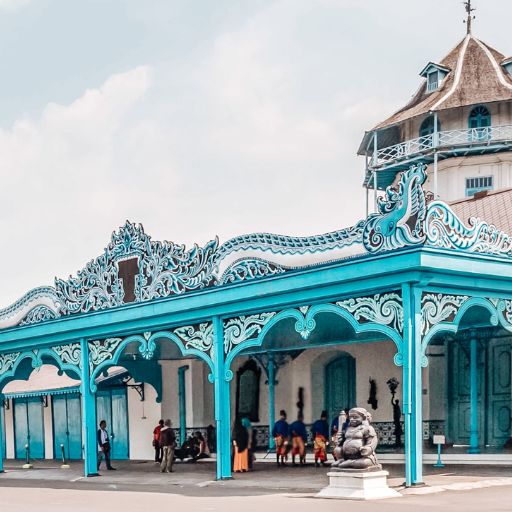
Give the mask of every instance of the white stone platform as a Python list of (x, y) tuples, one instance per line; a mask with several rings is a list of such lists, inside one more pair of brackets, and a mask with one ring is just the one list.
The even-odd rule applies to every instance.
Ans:
[(328, 472), (329, 481), (329, 485), (321, 490), (315, 497), (324, 498), (356, 500), (372, 500), (402, 497), (402, 495), (387, 485), (388, 472), (383, 470), (373, 471), (337, 470)]

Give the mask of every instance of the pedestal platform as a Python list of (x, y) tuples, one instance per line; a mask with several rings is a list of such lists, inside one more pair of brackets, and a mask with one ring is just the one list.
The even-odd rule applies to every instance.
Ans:
[(371, 471), (347, 470), (333, 470), (327, 473), (329, 479), (329, 485), (320, 491), (315, 497), (324, 498), (355, 500), (371, 500), (402, 497), (402, 495), (387, 485), (387, 477), (389, 473), (383, 470)]

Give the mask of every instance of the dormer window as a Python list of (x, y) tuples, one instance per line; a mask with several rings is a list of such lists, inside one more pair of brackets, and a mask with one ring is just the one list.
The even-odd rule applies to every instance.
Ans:
[(437, 89), (439, 84), (439, 75), (438, 71), (433, 71), (426, 76), (428, 76), (427, 81), (427, 92), (431, 92)]
[(505, 59), (501, 64), (504, 69), (508, 74), (508, 75), (512, 76), (512, 57), (508, 57), (510, 58)]
[(425, 67), (419, 75), (427, 79), (426, 88), (428, 93), (432, 92), (436, 90), (440, 87), (442, 81), (449, 72), (449, 68), (447, 68), (441, 65), (430, 62)]

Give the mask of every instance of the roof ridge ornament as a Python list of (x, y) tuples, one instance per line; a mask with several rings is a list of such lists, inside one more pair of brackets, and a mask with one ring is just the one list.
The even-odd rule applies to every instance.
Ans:
[(477, 9), (471, 6), (471, 0), (467, 0), (463, 2), (463, 3), (465, 7), (465, 10), (467, 14), (467, 19), (463, 21), (466, 25), (467, 32), (467, 36), (472, 34), (472, 21), (477, 17), (471, 13)]

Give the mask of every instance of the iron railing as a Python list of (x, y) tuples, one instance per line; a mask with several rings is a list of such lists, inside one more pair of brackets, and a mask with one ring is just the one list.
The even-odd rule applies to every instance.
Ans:
[(407, 159), (419, 156), (434, 149), (445, 149), (453, 147), (465, 146), (470, 147), (486, 145), (490, 146), (508, 141), (512, 141), (512, 125), (506, 125), (502, 126), (494, 126), (457, 130), (441, 131), (436, 134), (430, 134), (377, 150), (376, 163), (373, 160), (369, 163), (372, 168), (392, 164), (401, 160)]

